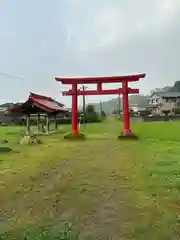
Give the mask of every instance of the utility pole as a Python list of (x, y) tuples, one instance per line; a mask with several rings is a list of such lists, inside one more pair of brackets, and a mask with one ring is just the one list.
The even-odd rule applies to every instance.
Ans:
[[(118, 112), (119, 116), (121, 112), (121, 101), (120, 94), (118, 94)], [(119, 88), (119, 90), (120, 90), (120, 89)]]
[[(86, 125), (86, 108), (85, 95), (83, 95), (83, 120), (84, 128)], [(83, 85), (82, 88), (83, 92), (84, 91), (88, 88)]]
[(102, 102), (100, 100), (100, 106), (101, 116), (102, 118), (103, 109)]

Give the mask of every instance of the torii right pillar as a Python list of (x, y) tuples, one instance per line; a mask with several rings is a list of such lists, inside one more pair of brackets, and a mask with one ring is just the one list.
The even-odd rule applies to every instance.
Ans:
[(122, 83), (122, 92), (123, 90), (122, 96), (123, 118), (124, 128), (119, 137), (118, 135), (119, 140), (120, 139), (138, 139), (138, 137), (133, 133), (132, 132), (130, 127), (130, 123), (129, 108), (128, 94), (129, 92), (128, 86), (128, 82), (127, 80), (123, 80)]

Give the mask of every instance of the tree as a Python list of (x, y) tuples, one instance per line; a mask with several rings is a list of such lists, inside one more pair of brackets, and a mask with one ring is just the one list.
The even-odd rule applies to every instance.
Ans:
[(113, 115), (117, 114), (117, 110), (115, 108), (112, 112)]
[(169, 92), (180, 92), (180, 81), (176, 81), (174, 84), (174, 86), (169, 89)]
[(90, 105), (87, 105), (86, 109), (86, 113), (95, 113), (95, 109), (94, 105), (88, 104)]
[(94, 105), (89, 104), (88, 106), (87, 104), (86, 111), (86, 121), (89, 122), (99, 122), (100, 120), (98, 115), (96, 111), (95, 112), (95, 108)]
[(118, 110), (119, 109), (114, 109), (112, 112), (113, 115), (121, 115), (122, 111), (122, 109)]
[(106, 115), (105, 111), (102, 110), (101, 112), (101, 116), (104, 117), (106, 117)]

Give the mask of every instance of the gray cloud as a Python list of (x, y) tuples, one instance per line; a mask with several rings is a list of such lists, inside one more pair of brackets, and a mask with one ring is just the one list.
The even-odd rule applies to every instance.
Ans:
[(146, 93), (151, 87), (161, 86), (165, 84), (170, 84), (179, 79), (180, 73), (179, 71), (178, 60), (180, 49), (179, 43), (180, 37), (179, 25), (180, 15), (180, 2), (174, 0), (146, 1), (141, 0), (132, 2), (133, 1), (104, 1), (108, 4), (103, 4), (104, 0), (96, 9), (94, 14), (92, 10), (92, 5), (87, 5), (87, 1), (78, 1), (82, 8), (87, 8), (91, 14), (82, 24), (88, 26), (85, 32), (85, 35), (81, 35), (79, 30), (72, 23), (71, 27), (75, 29), (74, 37), (79, 44), (77, 43), (79, 66), (85, 63), (89, 66), (85, 69), (90, 75), (93, 71), (99, 74), (104, 73), (109, 75), (114, 74), (124, 74), (140, 72), (147, 72), (147, 78), (138, 84)]
[[(179, 25), (180, 19), (180, 0), (150, 0), (152, 1), (138, 0), (135, 1), (129, 0), (67, 0), (63, 1), (55, 0), (49, 6), (47, 1), (42, 11), (41, 4), (45, 1), (38, 1), (33, 0), (26, 5), (17, 0), (21, 8), (17, 14), (8, 12), (3, 9), (3, 4), (0, 13), (3, 17), (0, 26), (1, 55), (0, 60), (1, 66), (5, 72), (19, 76), (24, 77), (25, 81), (18, 85), (20, 89), (13, 95), (9, 93), (14, 99), (26, 97), (29, 91), (34, 91), (46, 93), (52, 96), (59, 97), (59, 90), (66, 88), (59, 85), (54, 81), (53, 77), (59, 75), (65, 75), (69, 76), (78, 75), (107, 75), (128, 74), (140, 72), (147, 73), (147, 77), (137, 84), (140, 88), (142, 92), (147, 93), (150, 89), (166, 85), (173, 84), (174, 81), (179, 80), (180, 70), (178, 62), (180, 53), (180, 29)], [(5, 95), (8, 84), (4, 83), (4, 87), (3, 94), (6, 99), (11, 97)], [(66, 103), (70, 104), (70, 98), (63, 98)], [(89, 97), (90, 102), (100, 98), (93, 97)], [(100, 97), (106, 99), (111, 98), (110, 96)], [(9, 11), (13, 9), (12, 5), (9, 5)]]

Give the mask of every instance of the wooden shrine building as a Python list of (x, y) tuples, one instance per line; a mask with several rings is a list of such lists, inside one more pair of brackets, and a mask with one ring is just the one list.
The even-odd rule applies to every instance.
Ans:
[[(18, 104), (12, 107), (8, 108), (7, 113), (8, 115), (12, 116), (16, 116), (23, 117), (23, 115), (26, 119), (27, 132), (29, 135), (30, 131), (30, 128), (31, 122), (37, 121), (37, 133), (41, 130), (45, 131), (47, 134), (49, 131), (49, 125), (50, 121), (48, 121), (54, 119), (55, 125), (55, 130), (57, 130), (57, 118), (66, 117), (69, 113), (68, 109), (64, 108), (64, 104), (60, 103), (53, 99), (49, 97), (33, 93), (30, 93), (29, 97), (28, 98), (24, 103)], [(46, 125), (46, 129), (45, 130), (44, 125)]]

